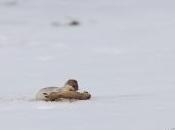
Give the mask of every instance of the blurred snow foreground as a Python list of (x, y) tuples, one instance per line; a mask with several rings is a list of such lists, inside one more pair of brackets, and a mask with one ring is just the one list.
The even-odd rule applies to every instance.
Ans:
[[(114, 130), (171, 130), (175, 128), (174, 120), (175, 114), (175, 66), (175, 41), (174, 37), (175, 29), (175, 9), (173, 0), (113, 0), (10, 0), (0, 0), (0, 57), (1, 61), (0, 68), (0, 112), (1, 130), (46, 130), (50, 129), (79, 130), (105, 130), (109, 129)], [(45, 102), (33, 100), (37, 91), (43, 87), (60, 85), (70, 78), (78, 79), (79, 83), (80, 89), (88, 90), (92, 95), (92, 99), (87, 101), (67, 102)]]

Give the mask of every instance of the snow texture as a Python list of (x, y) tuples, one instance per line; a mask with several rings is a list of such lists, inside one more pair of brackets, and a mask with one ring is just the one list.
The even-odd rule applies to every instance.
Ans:
[[(175, 59), (175, 1), (171, 0), (69, 0), (0, 0), (0, 86), (0, 112), (1, 130), (107, 130), (171, 130), (175, 129)], [(92, 99), (87, 101), (67, 102), (49, 102), (35, 101), (34, 98), (37, 91), (43, 87), (60, 85), (61, 87), (68, 78), (74, 78), (78, 80), (81, 89), (89, 91), (92, 95)], [(79, 24), (72, 24), (72, 21), (77, 21)]]

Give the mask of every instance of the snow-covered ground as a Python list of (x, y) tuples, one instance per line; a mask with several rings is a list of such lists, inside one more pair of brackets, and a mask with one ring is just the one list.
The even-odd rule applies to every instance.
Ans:
[[(127, 130), (171, 130), (175, 129), (175, 37), (175, 1), (171, 0), (76, 0), (0, 0), (0, 100), (0, 129), (3, 130), (60, 130)], [(92, 99), (88, 101), (66, 102), (59, 102), (53, 103), (33, 101), (35, 94), (40, 88), (48, 86), (61, 85), (69, 78), (74, 78), (78, 80), (81, 89), (89, 91), (92, 95)], [(76, 26), (70, 26), (69, 23), (73, 20), (79, 21), (80, 25)]]

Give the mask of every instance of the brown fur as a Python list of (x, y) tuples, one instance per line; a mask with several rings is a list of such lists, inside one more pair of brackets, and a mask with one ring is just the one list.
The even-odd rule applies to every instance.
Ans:
[(79, 89), (77, 80), (71, 79), (67, 81), (65, 85), (65, 86), (68, 85), (72, 86), (76, 92), (78, 89)]
[(73, 91), (64, 91), (60, 92), (53, 92), (48, 95), (46, 93), (45, 96), (48, 100), (46, 101), (55, 101), (59, 99), (63, 99), (61, 98), (66, 99), (75, 99), (82, 100), (86, 100), (91, 98), (91, 95), (87, 92), (82, 92), (84, 93)]

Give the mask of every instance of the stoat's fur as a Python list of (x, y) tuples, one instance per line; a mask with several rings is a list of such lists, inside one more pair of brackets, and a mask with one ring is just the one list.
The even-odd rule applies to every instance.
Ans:
[(67, 84), (65, 86), (61, 87), (49, 87), (43, 88), (40, 90), (39, 91), (36, 95), (36, 100), (46, 100), (48, 99), (44, 96), (47, 95), (48, 95), (53, 92), (57, 92), (70, 91), (75, 91), (75, 89), (71, 86)]

